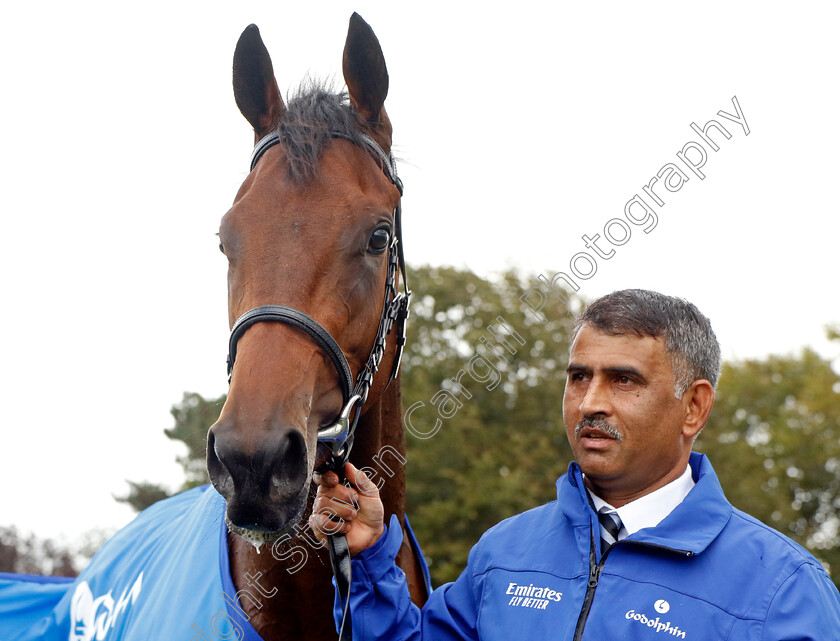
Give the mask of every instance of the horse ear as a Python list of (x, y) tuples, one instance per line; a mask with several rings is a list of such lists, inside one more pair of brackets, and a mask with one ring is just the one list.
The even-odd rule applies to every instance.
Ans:
[(349, 91), (351, 103), (356, 110), (365, 120), (374, 125), (380, 124), (384, 118), (383, 105), (388, 92), (389, 80), (386, 65), (379, 42), (372, 29), (358, 14), (354, 13), (351, 17), (343, 55), (343, 74)]
[(285, 109), (274, 74), (270, 56), (262, 40), (257, 25), (251, 24), (242, 33), (236, 46), (233, 63), (233, 86), (236, 103), (241, 112), (252, 126), (258, 139), (276, 129), (283, 115)]

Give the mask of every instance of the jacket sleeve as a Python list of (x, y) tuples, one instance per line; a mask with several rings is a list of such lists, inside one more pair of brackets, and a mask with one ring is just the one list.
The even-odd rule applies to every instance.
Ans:
[[(349, 609), (354, 641), (385, 639), (389, 641), (420, 641), (424, 639), (438, 641), (461, 641), (477, 639), (476, 624), (477, 615), (472, 573), (470, 565), (457, 580), (434, 591), (421, 611), (411, 602), (404, 572), (395, 565), (395, 559), (402, 543), (402, 531), (397, 517), (393, 515), (387, 530), (377, 543), (353, 558)], [(337, 630), (341, 628), (343, 610), (337, 592), (334, 610)]]
[(762, 641), (840, 641), (840, 594), (824, 570), (813, 563), (805, 563), (797, 568), (781, 585), (772, 598), (765, 623)]

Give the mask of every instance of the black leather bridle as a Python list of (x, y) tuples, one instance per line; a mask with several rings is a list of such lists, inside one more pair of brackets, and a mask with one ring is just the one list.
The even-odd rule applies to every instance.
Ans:
[[(387, 337), (396, 324), (396, 352), (389, 382), (397, 376), (405, 343), (406, 321), (408, 317), (411, 292), (407, 286), (401, 227), (401, 206), (399, 201), (393, 213), (394, 227), (388, 251), (388, 263), (383, 306), (376, 337), (369, 356), (354, 380), (346, 357), (337, 342), (314, 318), (299, 310), (283, 305), (265, 305), (248, 310), (236, 320), (231, 330), (227, 362), (228, 382), (232, 377), (238, 342), (247, 329), (260, 322), (280, 322), (304, 331), (327, 355), (338, 373), (343, 397), (342, 409), (333, 423), (318, 429), (318, 443), (329, 449), (327, 461), (315, 471), (322, 473), (332, 470), (343, 480), (344, 467), (353, 445), (355, 430), (375, 375), (385, 353)], [(329, 555), (339, 595), (344, 605), (339, 641), (351, 641), (352, 637), (349, 608), (351, 569), (349, 549), (344, 535), (336, 534), (329, 537)], [(402, 197), (403, 185), (397, 174), (396, 165), (393, 155), (387, 154), (371, 137), (359, 133), (360, 139)], [(251, 157), (251, 171), (255, 168), (260, 159), (269, 148), (280, 143), (280, 136), (276, 131), (264, 137), (256, 144)], [(399, 269), (403, 291), (399, 291), (396, 280)], [(332, 137), (349, 139), (343, 135), (333, 131)]]
[[(343, 396), (342, 408), (333, 424), (318, 429), (318, 443), (329, 447), (329, 458), (317, 471), (322, 472), (330, 470), (342, 471), (352, 448), (355, 430), (363, 406), (367, 399), (371, 385), (385, 352), (387, 336), (396, 324), (396, 353), (389, 381), (395, 378), (398, 372), (405, 340), (406, 320), (409, 314), (410, 292), (407, 287), (401, 232), (401, 207), (399, 202), (394, 211), (394, 229), (388, 251), (388, 265), (383, 306), (376, 337), (369, 356), (354, 381), (347, 359), (337, 342), (314, 318), (299, 310), (283, 305), (265, 305), (248, 310), (236, 320), (231, 330), (227, 361), (228, 381), (232, 376), (238, 342), (247, 329), (260, 322), (280, 322), (304, 331), (328, 356), (338, 374)], [(358, 134), (367, 149), (380, 164), (386, 176), (397, 188), (402, 197), (403, 185), (397, 174), (395, 161), (392, 155), (387, 155), (373, 139), (364, 134)], [(280, 143), (279, 133), (273, 132), (260, 140), (255, 147), (251, 159), (251, 171), (269, 148)], [(396, 280), (398, 269), (404, 292), (399, 292)], [(333, 138), (348, 138), (334, 132)]]

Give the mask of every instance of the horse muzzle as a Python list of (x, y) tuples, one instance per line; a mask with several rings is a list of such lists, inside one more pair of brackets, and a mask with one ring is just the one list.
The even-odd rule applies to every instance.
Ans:
[(227, 502), (226, 520), (236, 534), (250, 531), (265, 540), (279, 537), (299, 520), (306, 505), (310, 485), (311, 467), (304, 434), (295, 428), (273, 426), (255, 437), (251, 434), (247, 435), (232, 422), (220, 420), (208, 431), (207, 464), (212, 484)]

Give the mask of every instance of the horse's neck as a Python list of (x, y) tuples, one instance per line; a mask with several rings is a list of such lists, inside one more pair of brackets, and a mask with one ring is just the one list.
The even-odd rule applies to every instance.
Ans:
[[(302, 638), (312, 641), (336, 638), (332, 616), (333, 588), (331, 582), (332, 571), (326, 549), (315, 546), (311, 534), (302, 533), (281, 548), (272, 549), (265, 546), (259, 555), (252, 546), (238, 537), (229, 536), (230, 570), (244, 613), (265, 641), (277, 639)], [(372, 480), (381, 486), (380, 494), (386, 511), (386, 523), (393, 513), (403, 522), (405, 489), (404, 466), (405, 456), (401, 414), (399, 380), (393, 382), (380, 396), (378, 404), (370, 408), (360, 420), (351, 457), (353, 463), (375, 473)], [(418, 567), (407, 544), (398, 556), (398, 563), (411, 578), (412, 594), (416, 594)]]

